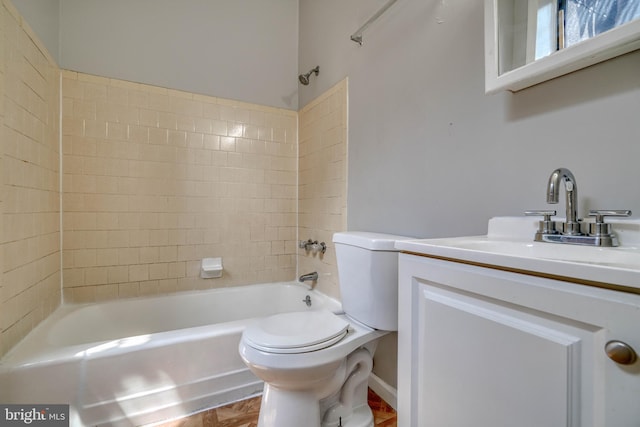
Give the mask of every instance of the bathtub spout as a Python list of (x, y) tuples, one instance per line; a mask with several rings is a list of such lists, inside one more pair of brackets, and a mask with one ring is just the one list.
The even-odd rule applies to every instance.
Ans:
[(299, 277), (299, 282), (303, 283), (307, 281), (317, 281), (318, 279), (318, 273), (316, 272), (311, 272), (313, 273), (304, 274)]
[(297, 280), (301, 283), (303, 283), (308, 281), (313, 283), (310, 285), (305, 284), (309, 289), (313, 289), (313, 284), (318, 281), (318, 273), (319, 272), (315, 271), (312, 273), (304, 274)]

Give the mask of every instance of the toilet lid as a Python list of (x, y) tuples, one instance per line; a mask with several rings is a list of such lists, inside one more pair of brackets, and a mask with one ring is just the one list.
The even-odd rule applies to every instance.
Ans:
[(323, 349), (332, 345), (339, 341), (347, 334), (349, 323), (327, 310), (316, 310), (312, 311), (284, 313), (263, 318), (246, 327), (244, 333), (244, 340), (250, 346), (259, 350), (272, 353), (300, 353)]

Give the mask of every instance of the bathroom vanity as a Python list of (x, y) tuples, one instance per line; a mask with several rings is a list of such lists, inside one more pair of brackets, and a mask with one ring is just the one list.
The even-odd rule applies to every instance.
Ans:
[(637, 239), (640, 222), (628, 221), (617, 224), (621, 246), (617, 248), (601, 248), (533, 242), (537, 223), (526, 218), (497, 218), (490, 221), (488, 235), (468, 238), (434, 239), (397, 242), (396, 247), (401, 250), (399, 266), (399, 325), (398, 420), (400, 426), (513, 427), (565, 426), (569, 427), (640, 426), (640, 363), (635, 352), (640, 350), (640, 246)]

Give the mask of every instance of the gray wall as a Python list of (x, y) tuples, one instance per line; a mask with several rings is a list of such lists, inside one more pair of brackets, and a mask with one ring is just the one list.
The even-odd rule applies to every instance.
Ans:
[(292, 0), (94, 0), (60, 0), (60, 66), (66, 69), (220, 97), (297, 110), (297, 92), (298, 0)]
[[(365, 32), (363, 47), (351, 42), (348, 37), (387, 0), (301, 0), (298, 37), (297, 0), (190, 0), (179, 2), (168, 0), (15, 0), (15, 4), (63, 68), (297, 110), (299, 105), (303, 106), (346, 76), (350, 76), (349, 227), (424, 236), (458, 235), (484, 233), (487, 219), (495, 215), (519, 215), (524, 209), (545, 207), (544, 186), (550, 171), (559, 166), (569, 167), (578, 179), (582, 212), (589, 208), (631, 208), (640, 214), (640, 198), (633, 185), (639, 181), (640, 122), (636, 119), (640, 104), (640, 52), (632, 53), (520, 92), (483, 95), (483, 2), (459, 0), (440, 1), (401, 0)], [(307, 86), (298, 86), (296, 75), (320, 64), (322, 73)]]
[(60, 0), (13, 0), (13, 4), (20, 13), (27, 21), (36, 34), (44, 44), (47, 49), (53, 58), (59, 63), (59, 18)]
[(15, 5), (50, 52), (61, 68), (76, 71), (231, 99), (294, 110), (298, 109), (297, 53), (298, 43), (298, 0), (292, 0), (79, 0), (13, 0)]
[[(520, 215), (524, 210), (546, 208), (545, 187), (550, 171), (561, 166), (571, 169), (577, 178), (581, 213), (590, 208), (631, 209), (640, 216), (640, 119), (640, 51), (624, 56), (516, 93), (484, 94), (483, 2), (464, 0), (401, 0), (365, 32), (363, 47), (349, 41), (349, 36), (387, 1), (300, 0), (300, 69), (318, 63), (323, 71), (314, 84), (300, 90), (301, 107), (348, 74), (349, 78), (349, 159), (348, 228), (427, 237), (485, 234), (487, 220), (494, 215)], [(564, 215), (564, 202), (555, 207)]]
[[(349, 153), (348, 228), (429, 237), (484, 234), (488, 218), (498, 215), (519, 215), (526, 209), (545, 208), (544, 188), (551, 171), (560, 165), (571, 169), (578, 179), (581, 213), (590, 208), (632, 209), (640, 215), (640, 119), (640, 52), (635, 52), (516, 93), (484, 94), (483, 1), (462, 0), (400, 0), (364, 34), (364, 46), (349, 41), (349, 36), (388, 0), (300, 0), (298, 8), (297, 0), (185, 0), (60, 0), (61, 64), (63, 68), (297, 110), (348, 75), (349, 79)], [(321, 74), (307, 86), (298, 86), (296, 75), (320, 64)], [(378, 361), (393, 358), (393, 345), (380, 347)], [(379, 374), (394, 384), (393, 362)]]
[[(322, 72), (316, 81), (299, 91), (301, 107), (343, 78), (349, 76), (348, 228), (423, 237), (436, 237), (485, 234), (488, 219), (493, 216), (521, 215), (524, 210), (546, 208), (545, 187), (551, 171), (560, 166), (570, 168), (577, 178), (581, 213), (590, 208), (631, 209), (640, 216), (640, 51), (589, 68), (517, 93), (484, 94), (484, 51), (483, 2), (478, 0), (400, 0), (364, 33), (363, 47), (349, 40), (349, 36), (388, 0), (300, 0), (300, 70), (319, 63)], [(388, 335), (377, 347), (374, 372), (389, 384), (396, 385), (396, 335)], [(564, 214), (564, 202), (555, 207)]]

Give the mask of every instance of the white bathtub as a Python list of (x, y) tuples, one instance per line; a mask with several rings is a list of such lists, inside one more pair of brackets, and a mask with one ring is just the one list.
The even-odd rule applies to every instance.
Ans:
[[(245, 366), (238, 354), (239, 339), (247, 322), (252, 318), (283, 312), (326, 308), (338, 312), (341, 308), (337, 301), (297, 283), (276, 283), (227, 288), (159, 297), (138, 298), (95, 304), (63, 305), (13, 349), (0, 362), (0, 403), (71, 404), (71, 425), (117, 425), (128, 426), (150, 424), (177, 417), (245, 398), (262, 392), (262, 384)], [(308, 294), (313, 304), (308, 308), (304, 300)]]

